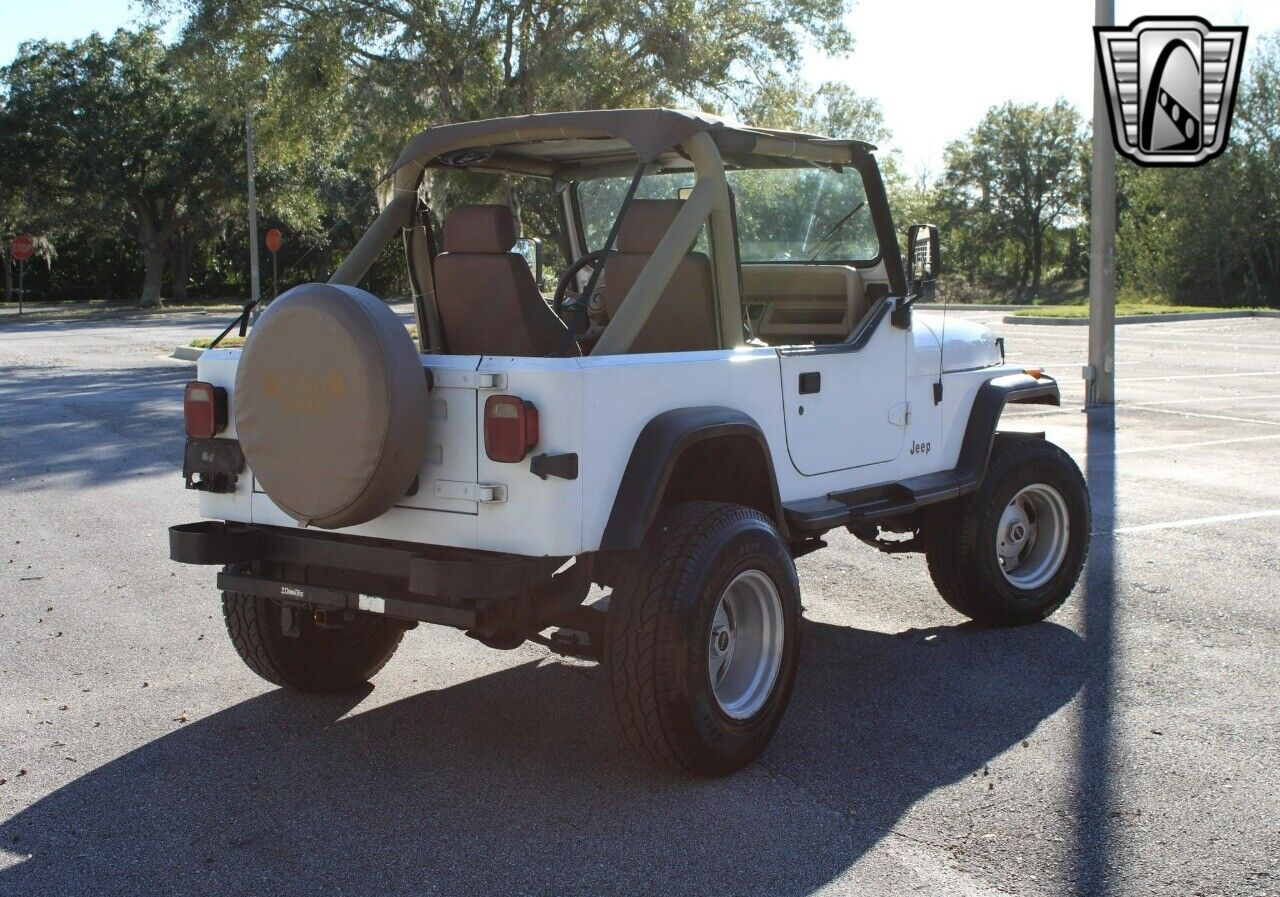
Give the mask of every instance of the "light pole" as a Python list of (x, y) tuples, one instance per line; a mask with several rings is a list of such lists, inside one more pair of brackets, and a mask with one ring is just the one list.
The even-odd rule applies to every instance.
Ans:
[(251, 302), (256, 304), (260, 296), (256, 198), (255, 175), (254, 131), (251, 107), (246, 104), (246, 142), (248, 223), (249, 233)]
[[(1088, 364), (1084, 371), (1086, 383), (1086, 407), (1110, 406), (1115, 404), (1115, 300), (1116, 296), (1115, 253), (1116, 209), (1115, 156), (1110, 131), (1111, 126), (1100, 66), (1094, 60), (1094, 81), (1090, 234), (1091, 238), (1089, 293), (1089, 331)], [(1114, 0), (1095, 0), (1095, 16), (1098, 27), (1114, 25)]]

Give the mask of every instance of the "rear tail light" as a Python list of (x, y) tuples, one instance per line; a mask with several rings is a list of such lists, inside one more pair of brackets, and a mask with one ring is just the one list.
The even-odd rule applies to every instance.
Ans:
[(490, 396), (485, 403), (484, 422), (485, 451), (489, 459), (496, 462), (512, 463), (522, 461), (528, 452), (537, 445), (539, 438), (538, 412), (531, 403), (510, 395)]
[(227, 390), (202, 381), (193, 381), (186, 384), (184, 394), (184, 416), (186, 433), (189, 438), (206, 439), (212, 438), (227, 426)]

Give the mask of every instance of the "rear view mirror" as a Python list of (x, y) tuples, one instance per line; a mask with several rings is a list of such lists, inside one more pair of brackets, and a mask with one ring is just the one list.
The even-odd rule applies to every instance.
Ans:
[(541, 239), (536, 238), (523, 237), (516, 240), (513, 250), (524, 257), (534, 277), (535, 284), (541, 289), (543, 270)]
[(929, 224), (919, 224), (908, 227), (908, 245), (907, 252), (909, 268), (909, 278), (918, 290), (918, 285), (935, 281), (940, 273), (940, 240), (937, 226)]

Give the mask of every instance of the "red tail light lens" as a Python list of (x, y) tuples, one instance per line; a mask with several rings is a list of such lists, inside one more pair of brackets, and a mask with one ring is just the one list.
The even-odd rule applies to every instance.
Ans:
[(184, 394), (184, 417), (186, 433), (189, 438), (206, 439), (212, 438), (227, 426), (227, 390), (202, 381), (193, 381), (186, 384)]
[(539, 426), (537, 410), (531, 403), (510, 395), (490, 396), (486, 401), (484, 416), (484, 433), (486, 453), (489, 459), (496, 462), (512, 463), (522, 461), (528, 452), (537, 445), (539, 438)]

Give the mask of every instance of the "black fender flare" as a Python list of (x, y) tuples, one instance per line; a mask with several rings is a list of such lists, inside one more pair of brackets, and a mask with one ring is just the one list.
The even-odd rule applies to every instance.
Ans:
[(956, 469), (963, 493), (976, 489), (984, 477), (996, 436), (1000, 418), (1006, 405), (1012, 403), (1061, 405), (1060, 392), (1057, 381), (1045, 375), (1036, 376), (1023, 372), (995, 377), (979, 387), (971, 408)]
[(725, 406), (698, 406), (669, 410), (658, 415), (647, 423), (638, 436), (619, 485), (601, 543), (601, 551), (632, 550), (638, 548), (656, 517), (670, 478), (683, 452), (690, 446), (702, 441), (725, 436), (746, 436), (758, 442), (765, 460), (773, 506), (771, 517), (785, 539), (787, 535), (787, 526), (768, 442), (761, 427), (749, 414)]

